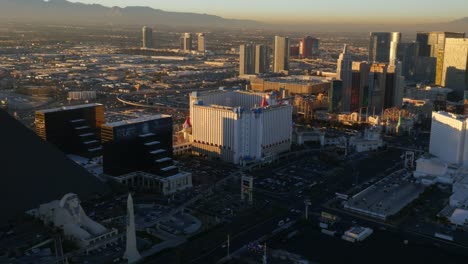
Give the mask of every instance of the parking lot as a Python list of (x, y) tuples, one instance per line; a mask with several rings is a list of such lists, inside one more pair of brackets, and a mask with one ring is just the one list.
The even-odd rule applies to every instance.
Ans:
[(291, 163), (287, 164), (284, 166), (273, 170), (269, 169), (262, 169), (252, 172), (252, 174), (255, 178), (254, 182), (255, 188), (265, 191), (277, 194), (288, 194), (293, 192), (300, 196), (304, 188), (311, 187), (321, 183), (323, 180), (327, 171), (331, 169), (330, 166), (317, 160), (307, 158)]

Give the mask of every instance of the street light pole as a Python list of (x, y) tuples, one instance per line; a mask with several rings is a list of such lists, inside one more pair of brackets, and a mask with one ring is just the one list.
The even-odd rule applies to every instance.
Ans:
[(229, 260), (230, 256), (230, 236), (228, 233), (227, 240), (227, 257)]
[(311, 204), (310, 200), (308, 199), (304, 201), (305, 205), (305, 217), (306, 221), (307, 221), (309, 217), (308, 215), (308, 211), (309, 207)]

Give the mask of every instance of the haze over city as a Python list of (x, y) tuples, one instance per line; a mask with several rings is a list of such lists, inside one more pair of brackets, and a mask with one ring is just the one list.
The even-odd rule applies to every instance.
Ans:
[(411, 1), (401, 0), (388, 1), (358, 0), (354, 1), (344, 0), (333, 1), (333, 6), (330, 2), (324, 1), (296, 0), (286, 1), (258, 0), (254, 1), (244, 0), (233, 1), (199, 0), (195, 1), (187, 0), (168, 1), (140, 0), (134, 1), (116, 0), (81, 0), (71, 2), (94, 3), (109, 6), (146, 6), (167, 11), (203, 13), (222, 16), (227, 18), (248, 19), (270, 22), (286, 21), (293, 23), (316, 22), (339, 23), (343, 22), (360, 23), (365, 21), (383, 23), (419, 23), (446, 22), (467, 16), (468, 2), (461, 0), (438, 1), (432, 0), (415, 0)]

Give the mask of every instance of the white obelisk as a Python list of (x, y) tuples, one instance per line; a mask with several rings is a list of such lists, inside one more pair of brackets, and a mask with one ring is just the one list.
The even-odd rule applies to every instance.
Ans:
[(124, 259), (127, 259), (128, 263), (135, 263), (141, 259), (141, 255), (138, 251), (137, 246), (135, 226), (134, 211), (133, 200), (131, 194), (129, 194), (127, 202), (127, 223), (126, 250), (124, 255)]

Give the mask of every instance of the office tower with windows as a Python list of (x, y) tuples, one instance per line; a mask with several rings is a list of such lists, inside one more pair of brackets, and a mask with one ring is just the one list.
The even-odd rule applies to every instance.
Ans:
[(185, 33), (181, 36), (180, 41), (180, 50), (185, 51), (183, 52), (188, 52), (192, 51), (192, 37), (191, 33)]
[(104, 105), (98, 104), (88, 104), (44, 110), (36, 111), (35, 116), (36, 133), (44, 140), (53, 144), (65, 153), (78, 155), (90, 158), (96, 157), (101, 155), (102, 149), (98, 136), (101, 128), (104, 122)]
[(343, 81), (339, 80), (334, 80), (331, 82), (330, 89), (328, 97), (329, 95), (329, 111), (333, 113), (339, 113), (343, 111), (342, 109), (344, 108), (343, 103), (344, 98), (343, 97), (344, 92), (343, 89)]
[(199, 33), (198, 36), (198, 51), (201, 52), (205, 52), (206, 50), (206, 38), (204, 33)]
[(460, 100), (464, 99), (464, 95), (468, 88), (468, 72), (467, 68), (468, 62), (468, 38), (448, 38), (445, 42), (444, 62), (443, 65), (444, 65), (441, 76), (442, 80), (441, 85), (453, 89), (458, 99)]
[(445, 68), (444, 64), (445, 58), (444, 60), (445, 55), (446, 39), (451, 38), (465, 38), (465, 33), (447, 32), (431, 32), (429, 35), (429, 44), (431, 48), (431, 52), (430, 54), (432, 58), (437, 58), (436, 71), (435, 81), (436, 85), (443, 85), (444, 81), (443, 80), (444, 78), (443, 73)]
[(401, 39), (401, 33), (397, 32), (370, 32), (369, 51), (369, 56), (368, 61), (372, 63), (374, 62), (381, 63), (387, 63), (394, 64), (397, 57), (397, 49)]
[(429, 34), (431, 33), (425, 32), (418, 32), (416, 37), (416, 41), (419, 45), (419, 49), (418, 54), (419, 57), (430, 57), (431, 49), (430, 45), (429, 44)]
[(384, 108), (385, 89), (387, 84), (386, 80), (388, 65), (384, 63), (375, 63), (371, 65), (369, 76), (368, 104), (369, 110), (374, 113), (380, 113)]
[(117, 122), (104, 124), (101, 131), (101, 137), (104, 149), (103, 162), (104, 173), (114, 176), (118, 176), (137, 171), (143, 171), (162, 176), (172, 175), (178, 173), (178, 168), (174, 166), (172, 158), (173, 154), (173, 141), (172, 134), (173, 126), (172, 117), (167, 115), (155, 115), (153, 116), (145, 117)]
[(314, 58), (313, 57), (313, 56), (318, 54), (319, 50), (319, 39), (311, 37), (312, 36), (307, 36), (300, 40), (299, 49), (300, 57), (304, 59)]
[(242, 75), (255, 74), (256, 58), (256, 49), (255, 45), (251, 44), (244, 44), (240, 46), (239, 61), (239, 75)]
[(390, 50), (391, 40), (392, 34), (388, 32), (370, 32), (369, 51), (369, 56), (368, 61), (372, 63), (375, 62), (388, 63), (390, 59)]
[(401, 33), (399, 32), (393, 32), (389, 34), (391, 35), (390, 42), (390, 46), (389, 61), (390, 65), (395, 65), (398, 58), (397, 59), (397, 55), (398, 47), (401, 41)]
[(352, 81), (352, 59), (351, 55), (348, 50), (348, 46), (344, 44), (343, 52), (339, 56), (337, 63), (337, 79), (342, 81), (342, 102), (340, 112), (347, 112), (351, 111), (351, 103)]
[(411, 43), (401, 43), (398, 45), (397, 56), (397, 60), (401, 62), (402, 64), (402, 74), (405, 78), (413, 80), (416, 74), (416, 67), (419, 51), (419, 45), (416, 41)]
[(145, 26), (142, 29), (142, 47), (145, 48), (154, 48), (153, 37), (153, 29), (149, 27)]
[(368, 107), (368, 99), (369, 77), (370, 67), (371, 65), (367, 62), (352, 62), (352, 77), (351, 100), (351, 111), (359, 111), (363, 107)]
[(264, 45), (260, 44), (261, 45), (256, 45), (255, 50), (255, 73), (258, 74), (264, 73), (268, 72), (269, 68), (268, 49), (268, 47)]
[(290, 44), (289, 39), (290, 38), (286, 37), (275, 36), (274, 55), (274, 67), (273, 71), (276, 73), (281, 73), (288, 72), (289, 68), (289, 60)]
[(434, 59), (430, 60), (426, 59), (420, 65), (424, 71), (424, 66), (428, 66), (430, 62), (435, 61), (435, 66), (431, 66), (430, 68), (436, 68), (431, 79), (437, 85), (443, 85), (443, 72), (445, 67), (444, 64), (445, 48), (446, 38), (464, 38), (466, 33), (452, 32), (418, 32), (416, 39), (419, 44), (419, 56), (425, 58), (429, 57)]

